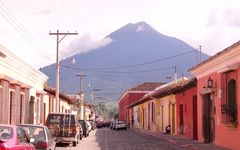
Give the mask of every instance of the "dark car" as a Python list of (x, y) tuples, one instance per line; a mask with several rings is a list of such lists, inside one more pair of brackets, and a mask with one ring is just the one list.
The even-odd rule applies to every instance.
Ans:
[(46, 125), (48, 128), (51, 134), (56, 137), (56, 142), (59, 143), (72, 143), (75, 148), (78, 143), (78, 139), (80, 139), (80, 127), (79, 123), (77, 119), (77, 115), (76, 114), (68, 113), (49, 113), (46, 121)]
[(85, 120), (79, 120), (79, 122), (83, 130), (83, 134), (85, 137), (89, 136), (89, 133), (88, 126)]
[(25, 131), (25, 130), (18, 126), (14, 125), (6, 125), (0, 124), (0, 150), (35, 150), (34, 146), (29, 142), (32, 141), (34, 140), (28, 136)]
[(28, 133), (29, 137), (34, 139), (34, 142), (31, 143), (34, 145), (35, 149), (48, 150), (54, 150), (56, 147), (55, 137), (52, 136), (49, 130), (46, 126), (41, 125), (25, 124), (21, 124), (17, 126), (19, 126), (21, 127)]

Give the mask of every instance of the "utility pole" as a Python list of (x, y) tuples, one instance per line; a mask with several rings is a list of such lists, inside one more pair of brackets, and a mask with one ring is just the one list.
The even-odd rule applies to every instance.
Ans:
[(176, 83), (177, 81), (177, 69), (175, 64), (174, 66), (174, 77)]
[[(66, 33), (59, 32), (59, 31), (58, 29), (56, 33), (51, 33), (50, 31), (49, 35), (56, 35), (57, 37), (57, 44), (56, 59), (56, 88), (55, 95), (56, 101), (57, 101), (59, 106), (58, 108), (58, 112), (60, 112), (60, 107), (59, 92), (59, 43), (68, 35), (75, 35), (79, 34), (77, 32), (73, 33), (66, 32)], [(61, 36), (63, 36), (59, 41), (59, 36), (63, 35)]]
[(80, 119), (85, 119), (83, 112), (83, 82), (82, 81), (84, 77), (86, 77), (88, 76), (81, 73), (79, 75), (75, 75), (79, 77), (80, 77), (80, 90), (79, 94), (80, 102)]

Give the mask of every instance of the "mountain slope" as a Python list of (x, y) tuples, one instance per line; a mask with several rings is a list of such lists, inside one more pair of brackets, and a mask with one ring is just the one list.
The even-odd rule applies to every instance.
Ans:
[[(188, 76), (187, 69), (197, 64), (197, 51), (186, 43), (176, 38), (167, 36), (159, 33), (146, 23), (144, 22), (140, 22), (135, 24), (128, 24), (105, 37), (107, 38), (111, 38), (112, 42), (106, 46), (90, 51), (90, 52), (78, 54), (74, 56), (76, 63), (71, 65), (71, 58), (68, 58), (60, 62), (60, 90), (72, 94), (78, 93), (80, 84), (79, 78), (75, 75), (81, 73), (89, 75), (83, 80), (84, 85), (83, 89), (85, 93), (86, 99), (90, 100), (91, 89), (98, 88), (103, 90), (99, 92), (94, 92), (94, 101), (115, 101), (119, 98), (121, 93), (134, 86), (143, 82), (167, 82), (166, 76), (170, 76), (173, 77), (175, 69), (174, 66), (176, 66), (176, 70), (178, 74), (183, 74)], [(55, 87), (55, 65), (54, 64), (42, 68), (42, 71), (49, 76), (48, 85)], [(205, 54), (201, 54), (203, 60), (209, 57)], [(95, 96), (101, 96), (101, 99), (96, 99)], [(89, 82), (93, 86), (88, 86)]]

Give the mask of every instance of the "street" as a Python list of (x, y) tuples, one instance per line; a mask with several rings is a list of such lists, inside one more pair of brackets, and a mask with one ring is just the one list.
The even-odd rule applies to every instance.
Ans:
[(185, 147), (180, 147), (179, 145), (168, 143), (170, 142), (165, 141), (153, 136), (141, 133), (131, 131), (131, 130), (114, 131), (108, 128), (101, 128), (103, 129), (98, 129), (91, 132), (89, 136), (80, 141), (77, 147), (73, 147), (71, 143), (69, 146), (57, 146), (56, 150), (64, 150), (62, 149), (74, 150), (78, 149), (85, 150), (189, 150), (189, 148)]

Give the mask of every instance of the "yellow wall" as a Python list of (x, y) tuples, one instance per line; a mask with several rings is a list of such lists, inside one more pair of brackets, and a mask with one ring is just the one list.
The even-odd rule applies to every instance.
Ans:
[(170, 95), (163, 97), (160, 99), (161, 103), (160, 101), (163, 110), (162, 110), (160, 114), (163, 113), (160, 118), (161, 118), (160, 123), (160, 129), (163, 129), (165, 132), (165, 128), (167, 125), (171, 125), (171, 130), (172, 134), (176, 134), (176, 130), (177, 126), (176, 121), (176, 100), (175, 95)]

